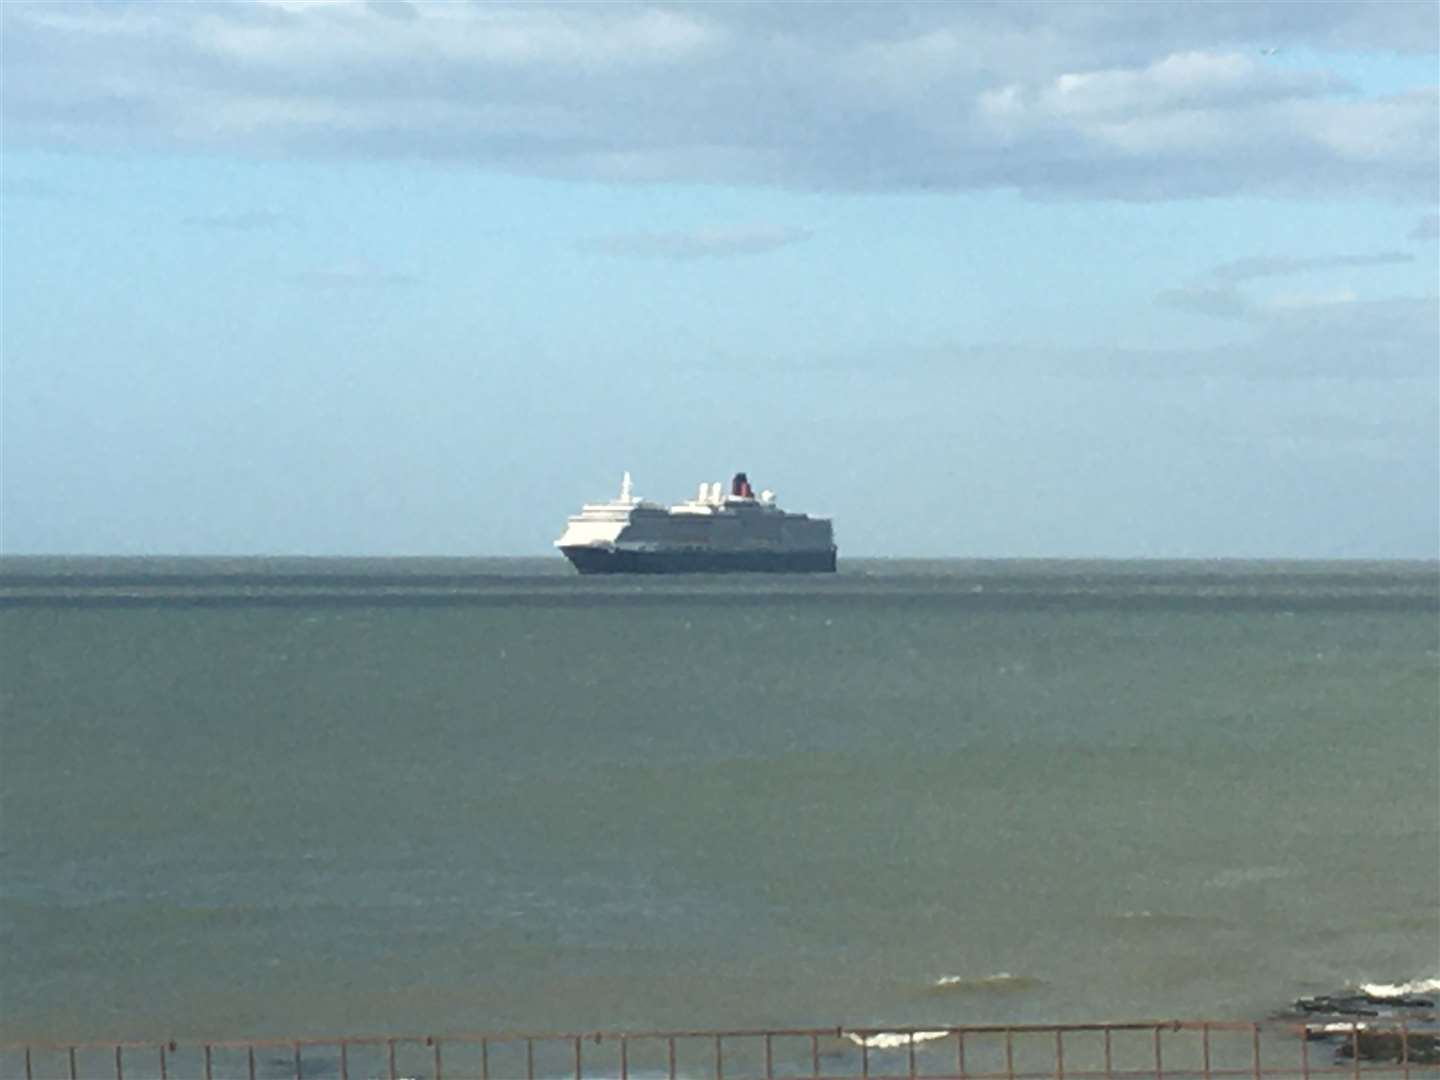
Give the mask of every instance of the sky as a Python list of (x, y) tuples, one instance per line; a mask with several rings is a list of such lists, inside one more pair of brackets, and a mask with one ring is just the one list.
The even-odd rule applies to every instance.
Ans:
[(969, 3), (963, 4), (29, 3), (0, 4), (0, 303), (0, 553), (9, 554), (543, 555), (582, 502), (611, 496), (627, 469), (644, 497), (674, 502), (742, 468), (790, 509), (833, 515), (841, 556), (1436, 558), (1440, 553), (1440, 116), (1437, 3)]

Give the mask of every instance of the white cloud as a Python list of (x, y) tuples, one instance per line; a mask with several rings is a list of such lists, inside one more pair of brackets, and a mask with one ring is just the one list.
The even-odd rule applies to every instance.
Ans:
[(1434, 48), (1437, 10), (1430, 2), (1295, 4), (1094, 3), (826, 5), (506, 4), (419, 2), (413, 4), (311, 3), (143, 5), (12, 3), (3, 5), (5, 138), (11, 146), (380, 157), (421, 156), (539, 175), (639, 181), (670, 180), (869, 190), (1010, 187), (1037, 194), (1152, 199), (1217, 194), (1356, 194), (1433, 199), (1437, 106), (1432, 91), (1367, 99), (1327, 70), (1304, 71), (1260, 59), (1259, 45), (1356, 51)]

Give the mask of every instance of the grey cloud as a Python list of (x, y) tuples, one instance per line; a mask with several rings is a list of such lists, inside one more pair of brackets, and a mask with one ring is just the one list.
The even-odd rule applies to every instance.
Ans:
[(611, 235), (584, 241), (581, 246), (584, 250), (607, 255), (661, 258), (679, 260), (764, 254), (808, 240), (811, 234), (808, 230), (786, 227), (759, 226), (753, 227), (706, 229), (678, 232), (643, 232)]
[(248, 232), (270, 230), (289, 223), (293, 220), (289, 215), (267, 211), (241, 211), (189, 216), (183, 219), (183, 223), (195, 227), (223, 231)]
[(1440, 214), (1429, 214), (1422, 217), (1409, 234), (1410, 239), (1419, 241), (1440, 239)]
[(1348, 92), (1333, 74), (1264, 62), (1256, 46), (1311, 47), (1322, 50), (1429, 49), (1436, 41), (1436, 7), (1430, 3), (1229, 4), (1123, 3), (752, 5), (415, 3), (403, 9), (363, 4), (147, 5), (12, 3), (0, 6), (6, 45), (3, 104), (7, 142), (26, 147), (433, 158), (534, 175), (629, 181), (687, 181), (853, 190), (1016, 188), (1035, 196), (1158, 199), (1211, 195), (1360, 194), (1431, 199), (1438, 155), (1433, 92), (1367, 99)]

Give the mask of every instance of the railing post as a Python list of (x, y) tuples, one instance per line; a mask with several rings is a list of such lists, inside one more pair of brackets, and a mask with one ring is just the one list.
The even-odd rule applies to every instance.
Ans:
[(1007, 1027), (1005, 1033), (1006, 1075), (1008, 1080), (1016, 1080), (1015, 1076), (1014, 1063), (1013, 1030)]
[[(442, 1052), (440, 1039), (432, 1037), (433, 1041), (433, 1068), (434, 1080), (443, 1080)], [(578, 1047), (577, 1050), (577, 1080), (579, 1076), (578, 1069)]]
[(957, 1043), (956, 1047), (957, 1057), (957, 1069), (959, 1077), (963, 1080), (967, 1077), (965, 1054), (965, 1034), (963, 1030), (957, 1030), (956, 1035)]
[(1154, 1030), (1153, 1035), (1155, 1067), (1156, 1073), (1156, 1080), (1163, 1080), (1163, 1071), (1162, 1048), (1161, 1044), (1162, 1036), (1162, 1031), (1161, 1027), (1157, 1025)]
[(1203, 1068), (1204, 1080), (1211, 1080), (1211, 1061), (1210, 1028), (1208, 1022), (1202, 1025), (1202, 1036)]
[(1065, 1073), (1064, 1066), (1064, 1057), (1063, 1034), (1062, 1030), (1057, 1028), (1055, 1032), (1055, 1049), (1056, 1069), (1055, 1073), (1057, 1080), (1064, 1080)]
[(1253, 1066), (1253, 1074), (1254, 1080), (1261, 1080), (1262, 1073), (1261, 1068), (1260, 1029), (1258, 1024), (1252, 1024)]

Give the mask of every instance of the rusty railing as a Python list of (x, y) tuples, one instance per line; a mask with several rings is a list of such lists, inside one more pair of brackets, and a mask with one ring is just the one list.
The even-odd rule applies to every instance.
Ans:
[(1132, 1080), (1208, 1080), (1231, 1077), (1255, 1080), (1306, 1080), (1313, 1076), (1440, 1078), (1440, 1033), (1431, 1016), (1392, 1025), (1150, 1021), (1102, 1024), (671, 1031), (170, 1041), (160, 1042), (13, 1043), (0, 1045), (0, 1077), (10, 1080), (417, 1080), (854, 1080)]

